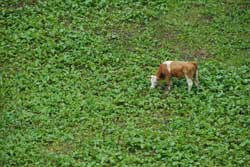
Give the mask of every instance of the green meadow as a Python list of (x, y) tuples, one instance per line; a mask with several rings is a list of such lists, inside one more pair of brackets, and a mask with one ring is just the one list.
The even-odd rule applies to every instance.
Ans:
[[(135, 166), (148, 167), (173, 166), (244, 167), (250, 166), (250, 16), (250, 2), (246, 0), (196, 0), (157, 0), (151, 1), (117, 0), (1, 0), (1, 17), (0, 74), (0, 167), (34, 167), (60, 167)], [(200, 88), (193, 87), (192, 92), (188, 93), (186, 79), (174, 79), (171, 91), (166, 96), (160, 85), (157, 89), (150, 89), (150, 75), (156, 74), (159, 64), (166, 60), (198, 61)]]

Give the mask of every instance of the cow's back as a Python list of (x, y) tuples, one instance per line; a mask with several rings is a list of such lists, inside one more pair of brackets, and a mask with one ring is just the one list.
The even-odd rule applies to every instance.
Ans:
[(177, 61), (173, 61), (171, 64), (171, 72), (172, 76), (177, 77), (184, 77), (186, 75), (194, 75), (192, 74), (196, 71), (197, 67), (197, 64), (194, 62), (185, 62)]
[(174, 60), (171, 64), (170, 68), (171, 70), (171, 75), (175, 77), (183, 77), (184, 75), (184, 70), (183, 72), (184, 65), (183, 67), (183, 62), (175, 61)]

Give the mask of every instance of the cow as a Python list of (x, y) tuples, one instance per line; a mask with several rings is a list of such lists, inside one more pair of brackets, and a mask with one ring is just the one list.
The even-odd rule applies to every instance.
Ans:
[(199, 83), (198, 78), (198, 66), (196, 62), (192, 62), (176, 61), (166, 61), (161, 64), (160, 65), (159, 67), (156, 75), (151, 75), (151, 88), (155, 88), (157, 85), (158, 81), (162, 79), (166, 80), (166, 82), (167, 90), (169, 91), (171, 87), (171, 78), (174, 77), (178, 78), (185, 77), (187, 82), (188, 88), (188, 92), (190, 92), (192, 88), (193, 82), (193, 80), (195, 84), (198, 88)]

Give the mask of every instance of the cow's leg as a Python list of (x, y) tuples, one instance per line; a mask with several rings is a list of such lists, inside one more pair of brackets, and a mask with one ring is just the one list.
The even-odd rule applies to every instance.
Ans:
[(192, 88), (193, 82), (191, 78), (192, 77), (190, 77), (187, 75), (185, 75), (187, 81), (188, 87), (188, 92), (190, 92)]
[(166, 86), (167, 90), (166, 92), (170, 91), (171, 87), (171, 76), (166, 76), (165, 78), (166, 82)]

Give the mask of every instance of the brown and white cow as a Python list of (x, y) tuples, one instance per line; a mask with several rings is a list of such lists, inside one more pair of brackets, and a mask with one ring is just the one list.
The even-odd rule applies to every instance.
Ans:
[(196, 62), (192, 62), (176, 61), (166, 61), (161, 64), (157, 72), (156, 76), (154, 75), (151, 76), (151, 88), (155, 88), (157, 85), (158, 81), (162, 79), (166, 80), (166, 85), (168, 90), (170, 90), (171, 86), (171, 78), (173, 77), (182, 78), (180, 77), (185, 77), (187, 81), (188, 86), (188, 90), (190, 93), (194, 80), (195, 85), (198, 87), (199, 82), (198, 79), (198, 67)]

